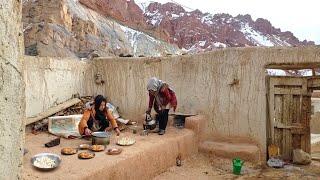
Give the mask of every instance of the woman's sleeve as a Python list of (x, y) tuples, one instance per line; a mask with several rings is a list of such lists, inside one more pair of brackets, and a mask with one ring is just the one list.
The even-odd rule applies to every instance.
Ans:
[(154, 102), (155, 96), (153, 96), (150, 92), (149, 95), (149, 106), (148, 106), (151, 110), (152, 107)]
[(106, 115), (107, 119), (111, 122), (112, 127), (114, 128), (118, 127), (117, 123), (110, 110), (106, 110)]
[(83, 115), (78, 126), (79, 131), (80, 135), (83, 135), (84, 133), (85, 128), (89, 127), (88, 126), (87, 123), (90, 117), (91, 112), (89, 111), (91, 110), (86, 110)]

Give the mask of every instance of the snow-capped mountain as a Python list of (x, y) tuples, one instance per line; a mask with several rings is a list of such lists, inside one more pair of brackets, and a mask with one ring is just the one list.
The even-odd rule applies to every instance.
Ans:
[(123, 55), (144, 56), (159, 56), (171, 54), (182, 54), (181, 49), (194, 53), (205, 51), (209, 51), (216, 48), (236, 47), (255, 46), (297, 46), (314, 45), (313, 41), (300, 41), (290, 32), (282, 32), (280, 29), (273, 27), (271, 23), (267, 20), (260, 18), (253, 20), (250, 15), (239, 15), (235, 17), (228, 14), (216, 14), (204, 13), (198, 10), (187, 10), (181, 5), (173, 3), (169, 3), (161, 4), (157, 2), (144, 0), (23, 0), (23, 7), (24, 39), (26, 50), (26, 54), (30, 55), (49, 56), (57, 56), (68, 57), (72, 56), (81, 57), (87, 57), (94, 52), (102, 56), (119, 56)]
[(170, 34), (170, 42), (176, 44), (181, 48), (187, 49), (192, 52), (207, 51), (216, 48), (232, 47), (255, 46), (297, 46), (314, 45), (314, 42), (310, 41), (300, 41), (290, 31), (283, 32), (278, 28), (273, 27), (271, 23), (268, 20), (260, 18), (254, 21), (250, 15), (239, 15), (235, 17), (228, 14), (217, 14), (203, 13), (199, 10), (187, 11), (179, 4), (171, 3), (162, 4), (157, 2), (138, 0), (139, 7), (142, 8), (147, 24), (155, 28), (162, 29)]

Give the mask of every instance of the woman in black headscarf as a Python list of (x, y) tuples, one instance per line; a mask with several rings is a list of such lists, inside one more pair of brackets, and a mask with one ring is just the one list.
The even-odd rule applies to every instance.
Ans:
[(110, 121), (113, 128), (117, 134), (118, 136), (120, 133), (120, 131), (116, 122), (116, 121), (112, 115), (112, 113), (107, 109), (106, 105), (107, 101), (102, 95), (97, 95), (94, 101), (93, 107), (91, 109), (87, 109), (84, 113), (82, 118), (79, 124), (79, 133), (82, 135), (91, 135), (92, 132), (101, 131), (107, 131), (109, 126)]

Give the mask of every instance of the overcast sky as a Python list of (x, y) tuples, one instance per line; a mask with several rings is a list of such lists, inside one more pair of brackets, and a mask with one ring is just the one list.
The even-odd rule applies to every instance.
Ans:
[[(316, 41), (316, 44), (320, 44), (320, 0), (173, 0), (176, 2), (186, 6), (193, 9), (199, 9), (204, 12), (208, 12), (213, 14), (220, 13), (228, 13), (234, 16), (241, 14), (250, 14), (254, 20), (259, 17), (267, 19), (271, 22), (274, 27), (279, 28), (283, 31), (290, 31), (301, 40), (305, 40), (304, 39)], [(163, 3), (171, 1), (169, 0), (154, 0), (157, 2)], [(146, 0), (134, 0), (137, 1), (148, 1)]]

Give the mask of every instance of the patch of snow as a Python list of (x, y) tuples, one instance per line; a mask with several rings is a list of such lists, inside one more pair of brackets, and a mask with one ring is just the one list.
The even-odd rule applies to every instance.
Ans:
[(231, 23), (231, 19), (229, 19), (225, 22), (227, 23)]
[(201, 19), (201, 23), (204, 23), (210, 26), (211, 25), (213, 24), (212, 19), (213, 16), (210, 14), (209, 15), (203, 16)]
[(199, 46), (203, 47), (204, 45), (205, 47), (206, 42), (207, 41), (199, 41)]
[(130, 44), (133, 49), (133, 53), (135, 54), (137, 53), (138, 41), (139, 36), (144, 35), (147, 39), (148, 40), (155, 43), (155, 44), (159, 44), (161, 42), (155, 39), (155, 38), (148, 35), (144, 33), (130, 28), (122, 25), (120, 25), (120, 27), (124, 32), (125, 33), (127, 38), (130, 43)]
[(281, 38), (275, 35), (273, 35), (273, 37), (277, 44), (283, 46), (291, 46), (291, 44), (289, 44), (289, 43), (285, 41), (280, 39)]
[(276, 69), (267, 69), (267, 74), (273, 76), (286, 76), (287, 75), (285, 71), (284, 70)]
[(320, 134), (311, 134), (311, 144), (316, 144), (320, 142)]
[(158, 26), (161, 22), (163, 18), (163, 15), (158, 12), (158, 10), (154, 12), (146, 12), (145, 14), (148, 18), (147, 23), (150, 23), (154, 26)]
[(240, 31), (245, 34), (246, 39), (254, 43), (258, 46), (263, 45), (261, 46), (266, 46), (271, 47), (269, 46), (274, 46), (274, 45), (267, 37), (256, 31), (246, 23), (247, 24), (241, 24), (241, 28)]
[(177, 18), (181, 17), (180, 16), (176, 14), (171, 14), (171, 17), (176, 19)]
[(218, 42), (214, 42), (213, 45), (214, 47), (225, 48), (228, 46), (224, 43)]
[(302, 75), (303, 76), (312, 76), (312, 70), (310, 69), (306, 69), (302, 70), (298, 70), (298, 74)]
[(155, 2), (156, 1), (144, 0), (135, 0), (135, 2), (143, 12), (144, 14), (146, 12), (147, 8), (150, 4), (151, 3)]

